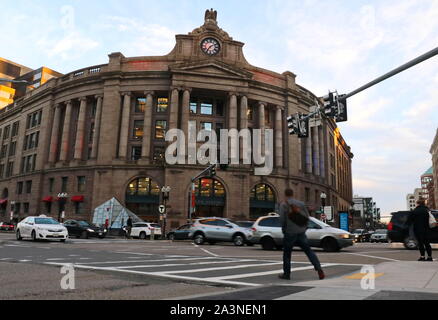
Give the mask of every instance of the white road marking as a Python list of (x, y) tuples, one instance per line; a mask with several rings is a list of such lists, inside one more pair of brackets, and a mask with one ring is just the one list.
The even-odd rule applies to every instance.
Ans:
[(200, 258), (186, 258), (182, 259), (180, 258), (168, 259), (148, 260), (129, 261), (123, 260), (125, 261), (114, 261), (96, 262), (92, 262), (86, 264), (88, 265), (107, 264), (115, 264), (126, 263), (151, 262), (158, 262), (177, 261), (182, 261), (199, 260), (203, 260), (216, 259), (213, 257), (202, 257)]
[[(246, 262), (255, 261), (257, 260), (244, 260), (242, 261), (222, 261), (202, 262), (194, 263), (178, 264), (174, 264), (154, 265), (148, 265), (130, 266), (116, 267), (114, 268), (121, 269), (130, 269), (147, 268), (168, 267), (181, 266), (185, 266), (192, 265), (190, 266), (199, 265), (203, 265), (222, 264), (237, 263), (242, 262)], [(168, 273), (176, 273), (173, 271), (168, 271)]]
[(31, 262), (31, 260), (20, 260), (18, 261), (23, 263), (26, 262)]
[(377, 259), (385, 260), (390, 261), (398, 262), (401, 260), (392, 259), (390, 258), (380, 257), (368, 255), (356, 253), (344, 253), (346, 254), (360, 256), (372, 258)]
[(66, 260), (69, 258), (49, 258), (51, 259), (46, 259), (46, 261), (59, 261)]
[(276, 263), (255, 264), (240, 265), (236, 266), (222, 267), (211, 268), (197, 269), (186, 270), (176, 271), (162, 272), (165, 273), (177, 274), (190, 273), (203, 272), (210, 271), (229, 270), (233, 269), (237, 269), (253, 267), (273, 266), (276, 265), (283, 264), (282, 262), (278, 262)]
[(218, 257), (220, 256), (209, 251), (198, 246), (198, 245), (194, 243), (192, 244), (196, 247), (194, 248), (198, 248), (200, 249), (206, 253), (213, 256)]

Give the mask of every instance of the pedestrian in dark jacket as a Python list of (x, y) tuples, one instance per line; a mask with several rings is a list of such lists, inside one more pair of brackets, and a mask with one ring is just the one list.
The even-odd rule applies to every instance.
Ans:
[[(284, 274), (279, 276), (281, 279), (290, 280), (291, 268), (291, 257), (294, 246), (299, 246), (303, 250), (318, 273), (320, 279), (323, 280), (325, 276), (318, 258), (312, 250), (307, 240), (306, 232), (308, 227), (309, 213), (304, 203), (293, 199), (294, 194), (292, 189), (288, 189), (285, 191), (286, 201), (281, 204), (280, 209), (280, 218), (284, 239), (283, 243), (284, 247), (283, 263), (284, 267)], [(291, 221), (291, 214), (297, 214), (302, 216), (297, 219), (293, 219), (297, 222)], [(301, 219), (303, 223), (299, 223)]]
[(131, 217), (129, 217), (127, 221), (127, 238), (130, 239), (131, 239), (131, 233), (133, 224), (132, 221)]
[(425, 200), (420, 199), (417, 203), (417, 207), (411, 212), (408, 218), (408, 225), (413, 225), (413, 231), (418, 243), (418, 247), (421, 255), (419, 261), (426, 261), (425, 252), (427, 251), (428, 256), (427, 261), (433, 261), (432, 254), (432, 250), (428, 236), (429, 228), (430, 230), (429, 221), (429, 214), (430, 210), (425, 204)]

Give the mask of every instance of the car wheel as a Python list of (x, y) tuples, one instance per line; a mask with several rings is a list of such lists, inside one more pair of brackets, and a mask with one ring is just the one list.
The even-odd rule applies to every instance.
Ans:
[(173, 234), (169, 234), (168, 236), (168, 240), (173, 241), (175, 240), (175, 235)]
[(32, 231), (31, 236), (33, 241), (37, 241), (36, 232), (34, 231)]
[(196, 234), (194, 238), (194, 242), (196, 245), (200, 245), (204, 244), (205, 240), (205, 236), (202, 234)]
[(19, 242), (20, 241), (23, 239), (21, 236), (20, 230), (17, 230), (16, 234), (16, 238)]
[(270, 251), (274, 250), (275, 246), (275, 243), (273, 239), (269, 237), (266, 237), (261, 240), (261, 243), (263, 250)]
[(141, 240), (145, 240), (147, 237), (146, 233), (145, 232), (141, 232), (139, 236), (139, 237)]
[(235, 237), (234, 235), (233, 241), (234, 245), (239, 247), (244, 246), (245, 242), (245, 240), (244, 236), (240, 235), (236, 235)]
[(404, 241), (404, 245), (406, 249), (411, 250), (416, 250), (418, 247), (417, 240), (414, 238), (410, 237), (406, 237)]
[(325, 238), (322, 243), (322, 247), (325, 252), (338, 252), (340, 249), (335, 239), (331, 238)]
[(81, 239), (88, 239), (88, 235), (87, 231), (83, 231), (81, 234)]

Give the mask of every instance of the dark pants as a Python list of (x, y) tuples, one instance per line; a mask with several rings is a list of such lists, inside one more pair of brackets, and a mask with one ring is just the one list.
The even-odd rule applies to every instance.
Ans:
[(131, 239), (131, 235), (132, 227), (128, 226), (126, 229), (126, 237), (127, 239)]
[(294, 246), (298, 246), (304, 251), (308, 258), (315, 268), (316, 271), (322, 270), (320, 262), (318, 258), (309, 245), (307, 237), (305, 233), (300, 234), (288, 235), (284, 235), (284, 243), (283, 241), (284, 249), (284, 254), (283, 258), (284, 268), (284, 273), (286, 276), (290, 276), (291, 270), (291, 259), (292, 253)]
[(417, 240), (418, 244), (418, 246), (421, 256), (424, 257), (427, 250), (428, 257), (432, 257), (432, 250), (429, 239), (425, 233), (419, 233), (415, 232), (415, 236)]

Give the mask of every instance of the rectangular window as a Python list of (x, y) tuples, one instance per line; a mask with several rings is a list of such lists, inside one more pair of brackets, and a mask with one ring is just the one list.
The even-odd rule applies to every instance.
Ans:
[(157, 122), (156, 120), (155, 138), (157, 139), (164, 140), (165, 138), (166, 133), (167, 129), (167, 121), (163, 120), (158, 120)]
[(22, 212), (26, 215), (29, 214), (29, 203), (23, 203), (23, 208), (24, 212)]
[(18, 121), (14, 123), (12, 127), (12, 134), (11, 132), (12, 137), (14, 137), (18, 135), (19, 127), (19, 123)]
[(190, 104), (190, 113), (193, 114), (197, 114), (197, 102), (191, 101)]
[(21, 213), (21, 203), (16, 203), (14, 207), (14, 212), (17, 214)]
[(49, 193), (53, 193), (54, 189), (54, 178), (50, 178), (49, 181)]
[(204, 101), (202, 102), (201, 103), (201, 114), (204, 115), (213, 115), (213, 103), (210, 101)]
[(26, 192), (27, 194), (31, 194), (32, 190), (32, 181), (26, 181)]
[(222, 100), (218, 100), (216, 103), (216, 115), (219, 116), (224, 116), (224, 102)]
[(81, 176), (77, 177), (78, 181), (77, 179), (78, 187), (78, 192), (85, 192), (86, 186), (86, 177), (84, 176)]
[(212, 131), (213, 129), (213, 124), (210, 122), (201, 122), (201, 130), (205, 130)]
[(3, 138), (4, 140), (9, 139), (10, 133), (10, 126), (6, 126), (3, 133)]
[(140, 146), (134, 146), (133, 148), (132, 146), (131, 156), (131, 160), (136, 161), (141, 159), (142, 151), (142, 147)]
[(133, 138), (136, 139), (140, 139), (143, 137), (144, 131), (144, 121), (142, 120), (136, 120), (135, 122), (134, 120), (133, 133)]
[(0, 179), (3, 178), (5, 169), (5, 165), (4, 164), (0, 164)]
[(17, 194), (20, 195), (23, 193), (23, 182), (18, 182), (17, 185)]
[(75, 205), (75, 213), (76, 215), (80, 215), (83, 214), (84, 208), (84, 207), (83, 203), (80, 202), (76, 202)]
[(167, 112), (168, 108), (168, 98), (158, 98), (157, 107), (157, 112), (159, 113), (163, 113)]
[(91, 123), (90, 127), (89, 136), (89, 140), (88, 138), (89, 144), (93, 143), (94, 136), (95, 132), (95, 124), (93, 123)]
[(68, 178), (69, 177), (62, 177), (61, 186), (61, 191), (62, 193), (66, 193), (67, 192)]
[(0, 152), (0, 158), (2, 159), (6, 157), (8, 145), (3, 145)]
[(23, 146), (23, 151), (26, 151), (28, 147), (29, 136), (27, 134), (24, 139)]
[(15, 141), (11, 143), (9, 150), (9, 157), (15, 156), (16, 150), (16, 143)]
[(249, 105), (251, 106), (248, 106), (247, 116), (250, 121), (254, 120), (253, 117), (254, 113), (254, 109), (253, 105)]
[(160, 162), (164, 161), (165, 157), (165, 148), (163, 147), (156, 147), (154, 148), (153, 157), (153, 161), (156, 162)]
[(135, 108), (135, 113), (143, 113), (145, 112), (146, 104), (146, 99), (144, 98), (137, 98)]
[(8, 162), (6, 173), (6, 177), (11, 177), (13, 175), (14, 163), (15, 162)]

